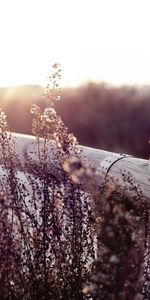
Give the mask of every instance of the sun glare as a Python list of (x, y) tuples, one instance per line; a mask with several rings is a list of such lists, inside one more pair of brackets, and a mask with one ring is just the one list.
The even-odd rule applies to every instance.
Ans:
[(63, 70), (62, 83), (65, 86), (74, 86), (89, 81), (104, 81), (116, 84), (150, 84), (150, 45), (148, 31), (150, 27), (149, 11), (150, 5), (149, 1), (135, 0), (128, 0), (124, 1), (116, 0), (111, 1), (107, 0), (77, 0), (73, 2), (68, 0), (42, 0), (36, 1), (2, 0), (0, 3), (0, 34), (1, 38), (0, 57), (0, 86), (24, 84), (45, 84), (45, 80), (50, 72), (50, 67), (53, 63), (58, 62), (62, 65)]

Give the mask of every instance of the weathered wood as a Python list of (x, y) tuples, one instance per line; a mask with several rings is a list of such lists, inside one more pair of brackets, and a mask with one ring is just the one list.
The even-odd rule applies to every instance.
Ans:
[[(113, 179), (118, 181), (119, 184), (123, 187), (128, 184), (123, 180), (123, 173), (131, 175), (136, 185), (140, 187), (144, 197), (149, 201), (150, 197), (150, 160), (139, 159), (131, 156), (124, 157), (110, 164), (108, 172), (105, 173), (105, 169), (101, 167), (103, 161), (111, 156), (115, 156), (117, 154), (106, 151), (90, 148), (89, 147), (79, 146), (79, 148), (83, 150), (83, 154), (87, 157), (90, 164), (94, 167), (96, 172), (104, 172), (106, 177), (108, 175), (113, 177)], [(16, 137), (17, 147), (17, 151), (19, 155), (22, 164), (24, 167), (25, 159), (25, 152), (32, 156), (33, 160), (37, 161), (37, 157), (34, 157), (34, 154), (29, 153), (33, 147), (33, 143), (36, 144), (35, 137), (29, 135), (17, 134), (15, 133), (12, 135)], [(49, 155), (51, 156), (52, 164), (54, 164), (52, 151), (49, 148)], [(54, 149), (54, 144), (52, 141), (52, 146)], [(129, 189), (129, 193), (131, 192)]]
[[(131, 175), (136, 185), (139, 186), (145, 198), (150, 199), (150, 162), (149, 160), (141, 159), (129, 156), (123, 158), (118, 160), (110, 166), (110, 168), (107, 174), (113, 177), (113, 179), (118, 181), (119, 184), (123, 186), (126, 184), (123, 180), (123, 176), (122, 175), (123, 173)], [(98, 171), (102, 171), (103, 173), (103, 169), (101, 168), (101, 164), (104, 159), (106, 159), (112, 155), (112, 153), (110, 152), (105, 151), (86, 147), (82, 147), (83, 150), (86, 156), (96, 169)]]

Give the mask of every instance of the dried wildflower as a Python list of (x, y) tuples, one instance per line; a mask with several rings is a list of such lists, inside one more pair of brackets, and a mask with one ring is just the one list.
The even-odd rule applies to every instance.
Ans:
[(81, 162), (82, 161), (78, 159), (80, 158), (75, 157), (71, 157), (66, 160), (65, 161), (63, 167), (65, 171), (71, 175), (71, 178), (73, 182), (78, 183), (80, 182), (81, 178), (85, 174), (86, 170), (86, 169)]
[[(0, 258), (0, 294), (2, 299), (16, 300), (23, 299), (83, 299), (82, 289), (90, 280), (95, 255), (94, 242), (94, 228), (90, 225), (89, 220), (91, 213), (91, 195), (84, 190), (80, 178), (84, 175), (86, 168), (80, 162), (80, 154), (76, 147), (77, 142), (74, 136), (70, 134), (59, 116), (57, 116), (54, 106), (60, 95), (58, 83), (60, 79), (60, 68), (57, 64), (53, 66), (53, 71), (44, 97), (48, 99), (48, 105), (42, 113), (40, 107), (33, 105), (31, 112), (33, 115), (33, 132), (37, 138), (37, 142), (26, 156), (26, 165), (20, 177), (18, 159), (15, 153), (15, 149), (11, 137), (8, 141), (5, 124), (6, 116), (1, 112), (2, 126), (3, 134), (1, 138), (3, 150), (2, 157), (4, 164), (4, 171), (0, 183), (0, 206), (1, 218), (0, 227), (1, 231)], [(68, 159), (69, 174), (64, 166)], [(57, 178), (55, 175), (55, 170), (57, 170)], [(49, 154), (49, 147), (51, 151)]]
[[(98, 236), (98, 249), (97, 258), (95, 262), (95, 270), (93, 278), (93, 290), (94, 299), (136, 299), (137, 295), (142, 295), (143, 289), (142, 285), (143, 279), (142, 271), (143, 267), (144, 244), (146, 239), (144, 232), (145, 232), (146, 215), (147, 207), (146, 203), (142, 197), (141, 199), (141, 193), (136, 193), (134, 200), (127, 197), (127, 192), (121, 190), (121, 188), (112, 184), (112, 180), (110, 178), (110, 189), (109, 186), (109, 181), (107, 181), (105, 186), (100, 189), (102, 209), (101, 214), (101, 222), (99, 223)], [(129, 176), (127, 188), (133, 185), (133, 180)]]
[(37, 115), (37, 116), (41, 114), (41, 112), (40, 107), (34, 104), (31, 109), (31, 111), (30, 109), (31, 114)]
[(48, 107), (49, 106), (53, 107), (55, 105), (55, 101), (59, 101), (61, 98), (60, 94), (61, 94), (60, 88), (61, 70), (60, 64), (57, 63), (52, 66), (52, 73), (50, 77), (48, 77), (48, 83), (46, 89), (45, 88), (44, 99), (45, 97), (48, 103)]
[(1, 134), (7, 131), (8, 129), (7, 117), (5, 113), (0, 109), (0, 130)]
[[(77, 147), (77, 141), (73, 134), (69, 134), (68, 130), (55, 110), (55, 101), (60, 99), (59, 81), (61, 77), (61, 72), (59, 64), (55, 64), (46, 89), (44, 97), (49, 105), (43, 111), (35, 104), (30, 111), (33, 115), (33, 130), (37, 142), (26, 156), (26, 165), (22, 171), (15, 149), (15, 142), (8, 132), (7, 116), (0, 110), (0, 157), (1, 161), (0, 172), (0, 233), (0, 299), (11, 300), (64, 299), (102, 299), (134, 299), (139, 296), (139, 288), (136, 284), (141, 269), (140, 262), (143, 258), (140, 251), (144, 241), (148, 250), (146, 239), (149, 221), (147, 215), (147, 208), (139, 188), (135, 184), (129, 174), (122, 174), (123, 180), (128, 182), (127, 186), (136, 191), (132, 201), (126, 195), (126, 191), (120, 191), (111, 180), (99, 188), (99, 198), (94, 189), (93, 194), (89, 193), (89, 189), (85, 190), (84, 179), (91, 178), (92, 173), (89, 167), (83, 163), (81, 152)], [(147, 263), (146, 279), (149, 283), (148, 273), (150, 268)], [(143, 294), (146, 295), (146, 287), (143, 287)], [(100, 180), (102, 174), (97, 174)], [(90, 204), (94, 202), (95, 206)]]

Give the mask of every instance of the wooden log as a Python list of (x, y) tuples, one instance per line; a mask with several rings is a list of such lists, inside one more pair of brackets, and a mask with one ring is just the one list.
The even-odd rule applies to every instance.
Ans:
[[(148, 160), (135, 158), (135, 157), (123, 155), (118, 154), (102, 150), (95, 149), (83, 146), (79, 146), (83, 153), (87, 158), (92, 167), (95, 168), (95, 178), (98, 171), (99, 172), (103, 172), (105, 177), (110, 176), (112, 177), (114, 181), (117, 180), (118, 184), (124, 188), (127, 184), (123, 178), (123, 173), (131, 176), (135, 183), (137, 187), (141, 189), (143, 195), (149, 204), (150, 196), (150, 161)], [(25, 163), (25, 153), (32, 156), (33, 160), (37, 161), (37, 157), (30, 153), (32, 148), (33, 148), (33, 144), (36, 145), (36, 140), (33, 136), (14, 133), (13, 135), (16, 139), (17, 146), (17, 150), (23, 167)], [(49, 154), (51, 157), (52, 164), (54, 164), (52, 151), (49, 148)], [(52, 146), (54, 149), (54, 144), (52, 141)], [(101, 183), (97, 181), (98, 186)], [(130, 188), (129, 188), (128, 192), (131, 193)], [(54, 170), (54, 168), (51, 169)]]
[(137, 186), (141, 189), (143, 195), (147, 200), (149, 203), (150, 195), (150, 160), (141, 159), (137, 158), (127, 155), (118, 155), (118, 154), (105, 151), (96, 149), (94, 149), (87, 147), (82, 147), (85, 154), (88, 159), (96, 169), (97, 171), (101, 171), (104, 172), (106, 178), (108, 174), (110, 176), (115, 180), (117, 180), (118, 184), (124, 187), (126, 184), (123, 179), (123, 174), (130, 175), (134, 181)]

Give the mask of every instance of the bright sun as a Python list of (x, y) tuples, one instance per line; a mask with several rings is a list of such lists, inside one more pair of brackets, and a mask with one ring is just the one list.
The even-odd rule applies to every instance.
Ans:
[(149, 33), (150, 23), (149, 12), (150, 4), (149, 0), (127, 0), (123, 1), (117, 0), (78, 0), (74, 1), (66, 0), (41, 0), (37, 1), (33, 0), (1, 0), (0, 6), (0, 86), (7, 85), (30, 84), (44, 84), (46, 79), (50, 72), (50, 68), (53, 63), (58, 62), (62, 65), (63, 70), (62, 83), (65, 86), (73, 86), (90, 80), (105, 81), (115, 84), (150, 84), (150, 50)]

